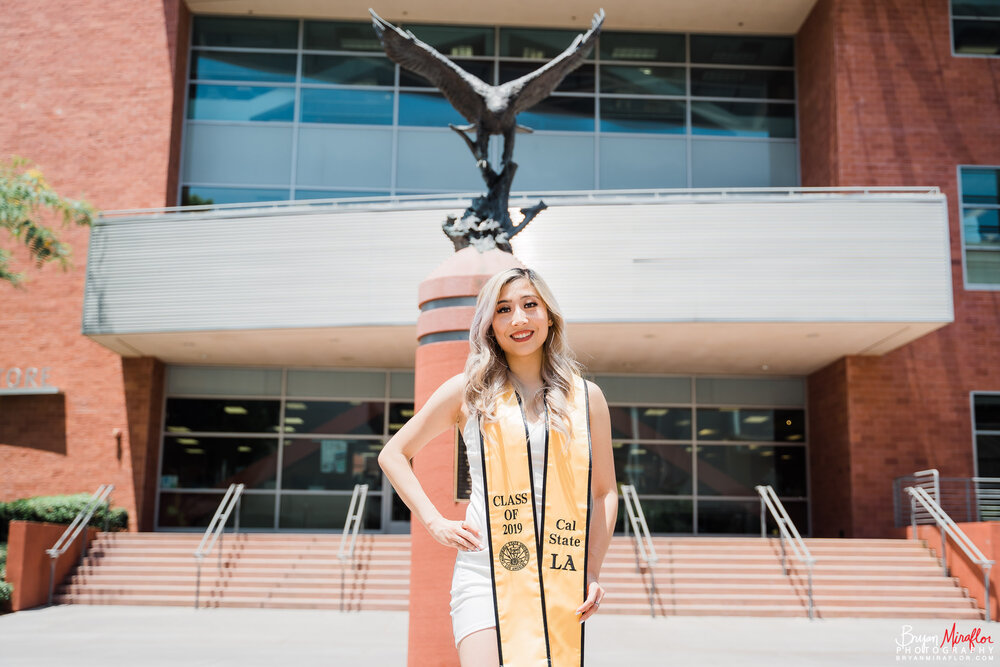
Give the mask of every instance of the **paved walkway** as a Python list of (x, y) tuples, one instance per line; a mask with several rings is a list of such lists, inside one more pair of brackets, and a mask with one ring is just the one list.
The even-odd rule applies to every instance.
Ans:
[[(215, 609), (197, 611), (188, 608), (66, 605), (0, 616), (0, 664), (4, 667), (152, 667), (181, 665), (185, 667), (294, 666), (405, 666), (407, 614), (400, 612), (341, 613), (328, 611)], [(809, 620), (724, 617), (681, 617), (657, 618), (605, 615), (588, 622), (587, 667), (765, 667), (860, 667), (915, 663), (1000, 665), (998, 644), (982, 644), (979, 653), (950, 654), (936, 650), (951, 622), (942, 620), (851, 619)], [(1000, 625), (964, 621), (956, 623), (959, 632), (994, 636), (1000, 644)], [(926, 641), (927, 653), (918, 653), (916, 635), (938, 638)]]

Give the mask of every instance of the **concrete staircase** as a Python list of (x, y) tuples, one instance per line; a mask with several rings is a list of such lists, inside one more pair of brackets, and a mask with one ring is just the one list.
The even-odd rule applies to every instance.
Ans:
[[(337, 555), (341, 536), (328, 534), (243, 534), (224, 536), (221, 574), (215, 551), (204, 559), (200, 588), (200, 607), (264, 607), (356, 610), (408, 610), (409, 562), (409, 535), (358, 535), (354, 567), (342, 567)], [(157, 533), (101, 533), (91, 546), (83, 564), (61, 585), (55, 600), (62, 603), (194, 606), (196, 566), (192, 555), (201, 540), (201, 534)]]
[[(782, 574), (780, 542), (776, 539), (748, 538), (659, 538), (653, 540), (659, 561), (653, 570), (655, 594), (652, 606), (655, 615), (784, 616), (807, 617), (807, 570), (790, 558), (791, 576)], [(944, 577), (939, 564), (924, 543), (898, 539), (805, 539), (806, 544), (816, 561), (813, 577), (813, 596), (817, 618), (860, 617), (983, 619), (983, 615), (955, 578)], [(610, 593), (601, 610), (608, 613), (650, 615), (650, 571), (637, 572), (633, 544), (624, 538), (614, 538), (602, 570), (602, 583)]]
[[(354, 567), (342, 568), (337, 556), (339, 534), (259, 534), (226, 535), (221, 574), (214, 554), (206, 559), (202, 570), (201, 605), (212, 607), (271, 607), (358, 610), (408, 610), (409, 568), (409, 535), (359, 535)], [(792, 576), (782, 575), (778, 540), (755, 538), (657, 537), (653, 540), (660, 559), (652, 574), (656, 585), (652, 611), (658, 616), (684, 615), (753, 616), (807, 616), (806, 570), (792, 561)], [(929, 550), (920, 542), (889, 539), (806, 539), (806, 543), (817, 560), (814, 572), (814, 599), (818, 617), (864, 617), (981, 619), (983, 615), (954, 578), (946, 578)], [(172, 533), (100, 533), (82, 566), (61, 585), (55, 600), (61, 603), (167, 605), (193, 605), (195, 586), (194, 553), (201, 535)], [(616, 536), (606, 558), (601, 580), (609, 592), (602, 613), (650, 615), (650, 571), (638, 572), (631, 540)]]

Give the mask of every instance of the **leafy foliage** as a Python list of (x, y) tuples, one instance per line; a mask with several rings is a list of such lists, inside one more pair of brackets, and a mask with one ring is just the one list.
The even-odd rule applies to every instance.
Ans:
[[(17, 500), (7, 503), (0, 503), (0, 540), (6, 540), (9, 521), (16, 520), (45, 522), (61, 524), (69, 524), (87, 504), (90, 498), (89, 494), (83, 493), (73, 495), (43, 496)], [(98, 507), (90, 522), (92, 526), (103, 528), (106, 517), (110, 530), (125, 530), (129, 521), (127, 511), (122, 508), (109, 508), (106, 504)]]
[[(60, 242), (54, 231), (39, 222), (39, 216), (43, 210), (49, 210), (61, 217), (64, 226), (73, 225), (90, 226), (97, 213), (91, 205), (82, 201), (67, 200), (59, 196), (49, 185), (42, 174), (23, 158), (14, 157), (10, 160), (0, 164), (0, 228), (7, 229), (12, 236), (26, 246), (37, 267), (51, 261), (57, 261), (64, 269), (68, 268), (71, 249), (67, 244)], [(10, 252), (0, 248), (0, 279), (19, 287), (24, 279), (24, 274), (11, 272), (10, 263)]]
[(7, 544), (0, 541), (0, 613), (2, 613), (7, 605), (10, 601), (13, 587), (4, 581), (6, 573)]

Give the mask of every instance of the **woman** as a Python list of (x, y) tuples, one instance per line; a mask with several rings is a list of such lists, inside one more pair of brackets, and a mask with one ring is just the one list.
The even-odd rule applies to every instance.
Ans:
[[(583, 380), (565, 340), (565, 322), (547, 285), (531, 269), (513, 268), (493, 276), (480, 291), (470, 332), (471, 349), (464, 373), (446, 381), (417, 413), (385, 446), (378, 460), (399, 495), (430, 534), (441, 544), (458, 549), (452, 591), (453, 628), (462, 666), (524, 667), (551, 663), (554, 667), (582, 664), (582, 623), (597, 612), (605, 593), (598, 577), (617, 517), (617, 492), (613, 465), (609, 410), (598, 386)], [(464, 522), (445, 519), (429, 500), (411, 469), (408, 461), (436, 435), (457, 424), (463, 434), (472, 478), (472, 493)]]

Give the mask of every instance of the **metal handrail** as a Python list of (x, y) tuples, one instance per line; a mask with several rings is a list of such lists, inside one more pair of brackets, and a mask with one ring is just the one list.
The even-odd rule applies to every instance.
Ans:
[(801, 536), (787, 512), (775, 493), (771, 485), (756, 485), (755, 489), (761, 498), (761, 538), (766, 537), (766, 519), (765, 506), (774, 518), (779, 530), (782, 555), (782, 564), (783, 574), (789, 576), (787, 561), (786, 540), (791, 547), (794, 557), (806, 565), (808, 574), (808, 613), (810, 620), (814, 619), (813, 578), (813, 570), (816, 560), (810, 553)]
[[(46, 551), (50, 558), (50, 575), (48, 605), (52, 604), (54, 589), (54, 582), (56, 562), (59, 557), (63, 555), (76, 538), (83, 532), (83, 538), (80, 555), (80, 559), (82, 563), (87, 547), (86, 534), (84, 530), (100, 505), (106, 502), (110, 508), (110, 495), (114, 488), (114, 484), (103, 484), (93, 493), (88, 502), (79, 512), (54, 545)], [(109, 517), (105, 516), (105, 530), (107, 532)]]
[[(347, 561), (353, 561), (357, 536), (363, 518), (369, 486), (368, 484), (356, 484), (353, 491), (347, 516), (345, 520), (340, 547), (338, 553), (338, 559), (343, 563)], [(347, 537), (350, 532), (351, 537), (349, 547), (345, 550)]]
[(944, 576), (949, 576), (947, 564), (946, 548), (947, 542), (946, 535), (951, 537), (969, 559), (981, 567), (984, 574), (984, 597), (986, 621), (990, 623), (991, 617), (989, 594), (989, 575), (991, 568), (995, 561), (987, 559), (975, 544), (957, 525), (924, 488), (911, 486), (904, 489), (911, 497), (911, 527), (913, 538), (917, 540), (916, 521), (916, 506), (919, 502), (925, 511), (934, 519), (941, 531), (941, 550), (940, 559)]
[(624, 499), (628, 521), (625, 526), (627, 536), (629, 525), (631, 525), (636, 547), (636, 563), (637, 571), (641, 572), (641, 565), (640, 560), (645, 561), (650, 579), (649, 595), (651, 616), (655, 617), (655, 608), (656, 586), (653, 566), (659, 561), (644, 514), (634, 485), (621, 485), (621, 492)]
[[(225, 494), (210, 522), (197, 549), (193, 555), (196, 560), (196, 589), (194, 605), (195, 609), (199, 608), (201, 566), (204, 558), (214, 548), (216, 541), (222, 538), (227, 521), (234, 508), (237, 509), (234, 521), (234, 533), (239, 533), (239, 520), (242, 494), (244, 490), (244, 484), (231, 484)], [(222, 544), (220, 543), (218, 554), (218, 567), (220, 576), (222, 572)]]

